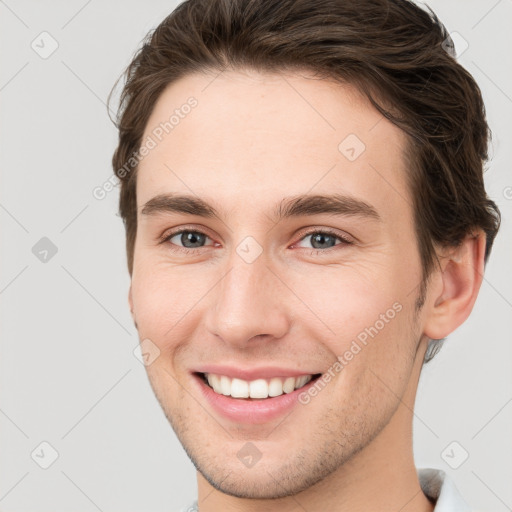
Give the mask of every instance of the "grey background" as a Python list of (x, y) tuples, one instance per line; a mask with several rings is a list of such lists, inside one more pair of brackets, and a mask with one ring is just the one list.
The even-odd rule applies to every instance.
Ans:
[[(106, 113), (105, 101), (111, 88), (146, 33), (155, 26), (176, 6), (176, 1), (56, 1), (0, 0), (1, 66), (0, 70), (1, 134), (0, 234), (2, 247), (0, 264), (1, 338), (0, 375), (0, 511), (174, 511), (192, 501), (196, 494), (195, 472), (153, 396), (142, 365), (133, 354), (138, 340), (127, 305), (128, 280), (122, 223), (117, 214), (118, 189), (97, 201), (91, 191), (111, 177), (110, 159), (118, 136)], [(414, 425), (414, 448), (417, 466), (445, 469), (466, 499), (477, 510), (503, 512), (512, 508), (512, 405), (511, 338), (512, 286), (511, 257), (512, 179), (511, 170), (512, 68), (509, 53), (512, 46), (512, 0), (451, 1), (437, 0), (428, 2), (451, 31), (457, 31), (470, 46), (458, 58), (475, 77), (483, 91), (494, 136), (491, 160), (486, 178), (489, 195), (502, 207), (503, 223), (471, 318), (449, 338), (438, 357), (423, 370), (419, 388)], [(52, 41), (42, 33), (46, 30), (59, 45), (54, 53), (44, 60), (30, 45), (49, 51)], [(53, 449), (59, 457), (47, 470), (39, 466), (50, 463)], [(58, 250), (53, 256), (47, 241), (39, 242), (46, 236)]]

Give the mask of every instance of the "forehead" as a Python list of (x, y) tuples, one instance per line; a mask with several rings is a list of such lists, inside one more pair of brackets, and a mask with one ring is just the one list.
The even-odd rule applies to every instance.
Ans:
[(404, 162), (405, 135), (377, 112), (353, 86), (313, 78), (304, 73), (284, 74), (259, 73), (252, 71), (227, 71), (220, 73), (190, 74), (169, 85), (159, 97), (146, 126), (143, 141), (153, 140), (154, 146), (139, 164), (137, 190), (139, 207), (155, 195), (172, 192), (191, 193), (211, 199), (221, 209), (247, 209), (249, 197), (253, 203), (273, 205), (282, 197), (307, 193), (327, 193), (338, 192), (354, 196), (363, 196), (384, 208), (392, 202), (402, 202), (402, 210), (409, 208)]

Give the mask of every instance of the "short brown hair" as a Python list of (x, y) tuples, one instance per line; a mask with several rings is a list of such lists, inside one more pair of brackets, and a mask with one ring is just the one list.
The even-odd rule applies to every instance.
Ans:
[[(125, 84), (121, 94), (116, 126), (119, 130), (119, 143), (112, 160), (114, 171), (121, 181), (120, 213), (125, 225), (128, 268), (131, 275), (137, 226), (136, 193), (137, 160), (132, 157), (139, 149), (147, 122), (157, 100), (167, 85), (193, 72), (248, 68), (271, 72), (308, 70), (316, 76), (356, 86), (382, 115), (398, 126), (408, 135), (409, 146), (405, 156), (410, 167), (408, 177), (413, 203), (415, 227), (424, 278), (421, 286), (419, 308), (424, 296), (425, 284), (435, 265), (435, 246), (457, 246), (473, 229), (482, 228), (486, 235), (485, 263), (500, 225), (500, 213), (496, 204), (486, 196), (483, 177), (483, 166), (486, 161), (489, 134), (481, 92), (472, 76), (456, 61), (449, 35), (434, 13), (423, 10), (408, 0), (187, 0), (179, 5), (145, 40), (124, 73)], [(129, 173), (126, 164), (134, 159)]]

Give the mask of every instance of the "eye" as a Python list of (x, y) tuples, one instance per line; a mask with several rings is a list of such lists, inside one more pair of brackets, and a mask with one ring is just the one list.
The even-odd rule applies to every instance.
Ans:
[[(214, 246), (215, 244), (208, 235), (201, 231), (189, 229), (181, 229), (181, 230), (166, 234), (161, 239), (161, 243), (168, 243), (172, 250), (190, 253), (203, 247)], [(309, 238), (313, 250), (317, 253), (324, 252), (338, 245), (352, 245), (353, 241), (339, 233), (330, 230), (322, 229), (314, 229), (302, 235), (298, 243), (293, 245), (301, 248), (300, 244)], [(208, 239), (211, 243), (207, 244)], [(301, 247), (306, 249), (309, 247)]]
[[(186, 252), (199, 248), (204, 247), (206, 240), (212, 240), (205, 233), (195, 230), (181, 230), (164, 236), (161, 243), (167, 242), (171, 245), (173, 250), (180, 250)], [(212, 243), (207, 245), (214, 245)]]
[[(313, 249), (323, 252), (336, 246), (337, 245), (349, 245), (353, 243), (350, 239), (334, 231), (317, 229), (304, 234), (299, 242), (300, 243), (309, 238)], [(335, 243), (338, 239), (341, 243)]]

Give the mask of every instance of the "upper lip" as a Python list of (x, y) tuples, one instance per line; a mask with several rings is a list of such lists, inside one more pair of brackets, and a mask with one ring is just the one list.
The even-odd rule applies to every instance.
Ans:
[(210, 364), (206, 364), (197, 367), (192, 371), (198, 373), (204, 373), (220, 375), (243, 380), (250, 381), (261, 378), (268, 379), (275, 377), (297, 377), (305, 375), (315, 375), (321, 372), (310, 372), (306, 370), (299, 370), (274, 366), (256, 367), (244, 369), (240, 367), (226, 365)]

